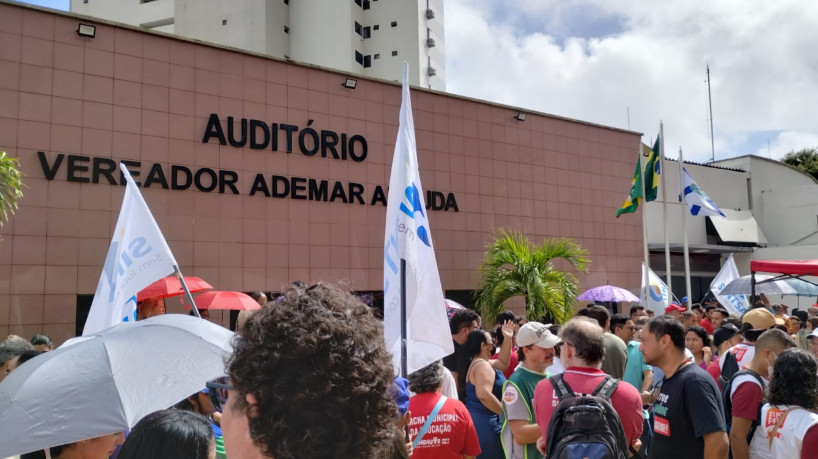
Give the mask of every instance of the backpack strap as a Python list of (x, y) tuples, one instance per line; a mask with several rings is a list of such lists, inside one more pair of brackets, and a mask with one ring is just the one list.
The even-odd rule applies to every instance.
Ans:
[(549, 377), (552, 387), (559, 400), (562, 400), (566, 398), (575, 397), (576, 395), (568, 384), (563, 380), (563, 374), (558, 374), (553, 376)]
[(597, 387), (593, 392), (592, 395), (604, 398), (605, 400), (609, 400), (618, 387), (620, 380), (614, 378), (606, 374), (604, 379)]
[(433, 421), (444, 404), (447, 398), (446, 396), (441, 395), (438, 401), (429, 415), (426, 421), (415, 438), (413, 442), (413, 449), (417, 447), (426, 433), (428, 429), (431, 425)]

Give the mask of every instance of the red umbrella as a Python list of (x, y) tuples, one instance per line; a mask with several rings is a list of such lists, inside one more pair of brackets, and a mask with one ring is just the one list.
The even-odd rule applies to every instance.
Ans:
[[(157, 281), (151, 284), (137, 294), (137, 301), (140, 302), (150, 298), (162, 298), (183, 295), (184, 291), (179, 280), (176, 276), (168, 276)], [(191, 276), (185, 276), (184, 279), (191, 293), (212, 289), (212, 286), (200, 278)]]
[(261, 308), (258, 302), (248, 295), (240, 292), (230, 291), (210, 291), (197, 296), (195, 300), (197, 308), (204, 309), (220, 309), (243, 310), (256, 310)]

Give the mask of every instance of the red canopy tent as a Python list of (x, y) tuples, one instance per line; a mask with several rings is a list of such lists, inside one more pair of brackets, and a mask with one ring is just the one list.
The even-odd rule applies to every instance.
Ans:
[(785, 260), (781, 261), (769, 260), (755, 260), (750, 263), (751, 275), (752, 295), (755, 295), (755, 272), (761, 272), (781, 274), (762, 282), (769, 282), (782, 279), (797, 278), (809, 282), (801, 277), (806, 276), (818, 276), (818, 260)]

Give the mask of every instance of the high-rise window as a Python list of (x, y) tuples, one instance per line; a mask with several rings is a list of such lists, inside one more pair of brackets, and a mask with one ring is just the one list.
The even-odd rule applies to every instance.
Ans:
[(355, 58), (356, 62), (362, 65), (363, 65), (364, 60), (364, 56), (360, 53), (361, 52), (355, 51)]

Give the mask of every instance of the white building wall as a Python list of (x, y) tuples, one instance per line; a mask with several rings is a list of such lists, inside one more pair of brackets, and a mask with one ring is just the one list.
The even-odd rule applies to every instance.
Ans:
[(266, 53), (265, 32), (267, 28), (265, 9), (267, 0), (244, 0), (237, 2), (225, 2), (221, 0), (176, 0), (175, 15), (176, 19), (175, 34), (204, 41), (260, 53)]
[(137, 0), (83, 0), (70, 0), (70, 11), (76, 13), (137, 26), (141, 26), (170, 33), (174, 33), (175, 0), (155, 0), (144, 3)]
[[(726, 209), (747, 210), (749, 203), (747, 184), (748, 173), (685, 163), (685, 168), (701, 188), (719, 206)], [(665, 161), (665, 173), (663, 178), (669, 199), (667, 204), (669, 241), (680, 244), (683, 240), (682, 225), (682, 206), (678, 201), (679, 189), (679, 163), (675, 161)], [(664, 244), (663, 207), (662, 188), (660, 184), (657, 200), (647, 203), (648, 244)], [(705, 217), (694, 217), (687, 213), (686, 224), (689, 244), (707, 244)], [(685, 204), (684, 210), (689, 213)]]
[(339, 0), (292, 0), (290, 4), (290, 56), (294, 61), (312, 63), (348, 72), (362, 73), (363, 67), (355, 62), (355, 49), (361, 49), (358, 35), (354, 32), (354, 24), (356, 20), (361, 24), (363, 11), (351, 1)]
[[(71, 0), (71, 11), (105, 19), (167, 32), (216, 44), (238, 48), (361, 75), (399, 82), (403, 62), (408, 61), (410, 69), (410, 84), (438, 90), (445, 90), (444, 0), (369, 0), (367, 9), (351, 0), (292, 0), (286, 3), (282, 0), (156, 0), (145, 3), (133, 0)], [(356, 21), (363, 27), (370, 27), (370, 38), (364, 38), (354, 31)], [(355, 59), (355, 50), (370, 58), (370, 67), (365, 67)], [(435, 47), (427, 47), (427, 38), (435, 39)], [(433, 10), (434, 18), (427, 18), (426, 10)], [(435, 76), (427, 75), (430, 66), (435, 69)]]
[(785, 189), (762, 191), (761, 196), (761, 205), (765, 231), (769, 241), (773, 245), (780, 246), (818, 244), (818, 184), (809, 185)]

